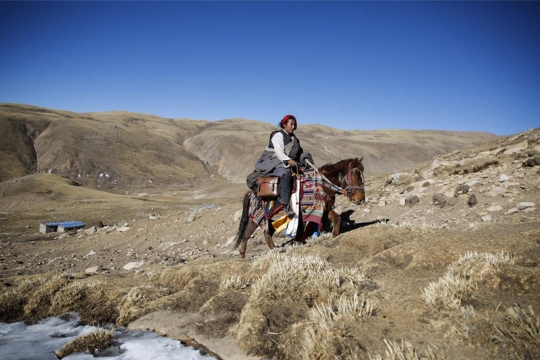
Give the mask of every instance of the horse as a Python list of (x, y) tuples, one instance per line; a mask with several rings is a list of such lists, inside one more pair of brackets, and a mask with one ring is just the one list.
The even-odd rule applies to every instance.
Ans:
[[(324, 208), (321, 224), (331, 221), (333, 225), (332, 237), (338, 236), (340, 231), (341, 219), (340, 215), (335, 212), (333, 208), (335, 203), (336, 195), (341, 194), (346, 195), (353, 204), (360, 205), (365, 201), (364, 180), (363, 174), (364, 170), (362, 162), (363, 158), (348, 158), (333, 164), (327, 164), (322, 166), (317, 169), (323, 180)], [(259, 225), (253, 218), (253, 214), (250, 214), (252, 192), (248, 191), (245, 195), (243, 201), (243, 209), (237, 234), (235, 238), (235, 244), (233, 249), (239, 248), (240, 257), (245, 258), (246, 249), (248, 240)], [(270, 219), (267, 219), (268, 226), (264, 229), (264, 237), (270, 250), (274, 248), (273, 236), (275, 229), (270, 222)], [(297, 232), (296, 236), (294, 240), (302, 242), (304, 239), (300, 238), (302, 232)], [(304, 225), (301, 220), (299, 225)]]

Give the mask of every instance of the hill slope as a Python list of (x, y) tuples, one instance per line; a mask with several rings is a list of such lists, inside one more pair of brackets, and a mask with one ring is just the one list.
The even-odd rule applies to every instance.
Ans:
[[(191, 186), (204, 179), (212, 179), (219, 183), (223, 176), (233, 182), (244, 183), (246, 175), (252, 171), (254, 163), (268, 142), (268, 136), (276, 127), (264, 122), (241, 119), (224, 120), (212, 122), (181, 119), (166, 119), (151, 115), (116, 111), (104, 113), (79, 113), (47, 109), (28, 105), (0, 104), (0, 135), (5, 140), (0, 147), (0, 182), (37, 172), (50, 172), (69, 177), (84, 186), (119, 193), (157, 187), (163, 189)], [(496, 138), (494, 134), (466, 132), (387, 130), (369, 131), (343, 131), (319, 125), (302, 125), (302, 120), (297, 134), (305, 150), (311, 152), (318, 165), (352, 157), (363, 157), (367, 175), (378, 175), (418, 163), (453, 150), (466, 148)]]
[[(452, 152), (392, 174), (374, 176), (366, 182), (367, 202), (361, 206), (352, 205), (345, 197), (339, 197), (335, 211), (341, 214), (343, 233), (333, 239), (325, 233), (301, 246), (291, 246), (281, 234), (275, 236), (276, 249), (269, 251), (260, 230), (249, 241), (246, 259), (239, 259), (231, 244), (237, 229), (243, 184), (227, 184), (229, 192), (209, 186), (204, 192), (187, 191), (181, 202), (169, 193), (146, 201), (75, 187), (56, 175), (39, 174), (0, 184), (6, 187), (5, 200), (14, 200), (14, 206), (1, 214), (0, 224), (38, 212), (33, 210), (48, 203), (49, 189), (63, 194), (56, 199), (55, 210), (82, 197), (101, 202), (101, 211), (136, 201), (143, 203), (139, 208), (126, 206), (119, 224), (67, 234), (36, 234), (37, 225), (9, 234), (0, 234), (0, 262), (1, 266), (0, 321), (33, 320), (76, 310), (85, 322), (109, 323), (141, 329), (153, 329), (191, 344), (201, 343), (225, 359), (289, 358), (354, 359), (535, 359), (540, 357), (539, 317), (540, 255), (540, 128), (496, 140), (465, 150)], [(69, 209), (75, 220), (99, 209), (99, 203), (80, 202)], [(47, 186), (35, 189), (36, 200), (20, 198), (35, 186), (34, 176), (48, 177)], [(152, 213), (152, 207), (159, 204), (171, 206)]]

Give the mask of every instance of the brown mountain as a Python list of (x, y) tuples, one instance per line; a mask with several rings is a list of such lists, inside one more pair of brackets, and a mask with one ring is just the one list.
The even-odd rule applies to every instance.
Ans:
[[(242, 183), (268, 141), (269, 134), (278, 127), (264, 122), (242, 119), (231, 119), (212, 122), (183, 119), (168, 119), (146, 114), (115, 111), (100, 113), (78, 113), (17, 104), (0, 104), (0, 135), (3, 140), (0, 146), (0, 182), (38, 172), (51, 172), (67, 177), (84, 186), (119, 193), (157, 187), (161, 189), (190, 187), (204, 180), (221, 181), (225, 178), (233, 182)], [(304, 149), (310, 152), (318, 165), (351, 157), (363, 157), (367, 175), (379, 175), (417, 164), (442, 154), (484, 143), (498, 137), (492, 133), (472, 132), (388, 130), (362, 131), (344, 131), (320, 125), (302, 125), (301, 119), (297, 133)]]

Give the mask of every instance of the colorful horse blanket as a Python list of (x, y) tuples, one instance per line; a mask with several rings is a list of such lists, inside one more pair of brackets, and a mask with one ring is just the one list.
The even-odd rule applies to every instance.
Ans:
[[(297, 174), (300, 186), (299, 201), (299, 206), (304, 224), (310, 223), (320, 226), (325, 208), (325, 198), (326, 194), (322, 185), (322, 178), (312, 169), (305, 170), (303, 174)], [(254, 222), (264, 229), (269, 226), (268, 221), (279, 231), (284, 223), (288, 222), (282, 204), (276, 201), (263, 201), (253, 193), (250, 194), (250, 209), (249, 213)]]

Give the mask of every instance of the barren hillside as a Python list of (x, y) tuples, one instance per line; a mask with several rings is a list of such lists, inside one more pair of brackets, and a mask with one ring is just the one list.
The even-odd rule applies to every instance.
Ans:
[[(1, 200), (0, 272), (2, 291), (0, 295), (0, 321), (32, 320), (76, 310), (86, 322), (109, 323), (141, 329), (152, 329), (190, 344), (204, 345), (219, 359), (535, 359), (540, 357), (539, 315), (540, 255), (540, 128), (459, 151), (453, 151), (415, 165), (370, 178), (366, 184), (367, 202), (359, 207), (338, 196), (336, 211), (342, 215), (342, 234), (333, 239), (326, 232), (300, 246), (292, 246), (279, 233), (275, 238), (277, 248), (269, 252), (260, 230), (249, 240), (246, 259), (240, 260), (231, 243), (236, 233), (245, 184), (203, 182), (195, 189), (135, 196), (115, 195), (75, 186), (67, 179), (51, 174), (34, 175), (2, 183), (5, 193)], [(68, 215), (76, 220), (103, 216), (105, 226), (85, 229), (75, 233), (37, 234), (39, 219)]]
[[(211, 122), (182, 119), (166, 119), (151, 115), (116, 111), (104, 113), (78, 113), (48, 109), (28, 105), (0, 104), (0, 135), (4, 139), (0, 146), (0, 182), (39, 172), (53, 173), (70, 178), (83, 186), (122, 194), (156, 188), (181, 189), (210, 179), (219, 183), (225, 178), (232, 182), (242, 183), (267, 143), (269, 135), (277, 126), (259, 121), (236, 119)], [(343, 131), (320, 125), (304, 125), (299, 118), (300, 125), (297, 133), (305, 150), (311, 152), (318, 165), (352, 157), (364, 157), (368, 175), (379, 175), (421, 162), (457, 149), (467, 148), (496, 138), (494, 134), (469, 132), (386, 130), (368, 131)]]

